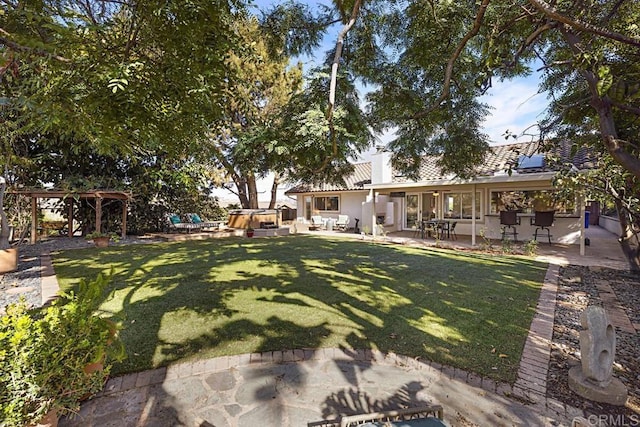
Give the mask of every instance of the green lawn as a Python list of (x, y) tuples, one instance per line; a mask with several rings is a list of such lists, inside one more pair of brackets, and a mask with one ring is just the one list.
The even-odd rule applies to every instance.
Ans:
[(67, 251), (54, 255), (55, 270), (62, 287), (67, 289), (83, 277), (91, 278), (114, 267), (113, 291), (101, 308), (124, 321), (123, 335), (129, 358), (114, 368), (114, 373), (132, 372), (169, 364), (178, 360), (287, 349), (328, 347), (369, 348), (394, 352), (459, 367), (503, 381), (514, 381), (520, 356), (547, 265), (522, 258), (496, 256), (307, 236), (291, 236), (282, 238), (212, 240), (125, 246)]

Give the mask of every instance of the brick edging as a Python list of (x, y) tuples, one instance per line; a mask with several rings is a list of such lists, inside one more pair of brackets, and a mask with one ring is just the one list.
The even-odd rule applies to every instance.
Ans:
[(514, 396), (530, 403), (537, 409), (549, 416), (559, 416), (571, 419), (577, 416), (583, 416), (584, 412), (580, 409), (565, 404), (555, 399), (546, 398), (548, 370), (549, 366), (558, 288), (560, 266), (555, 264), (549, 264), (540, 293), (535, 314), (530, 326), (523, 350), (516, 381), (513, 387)]

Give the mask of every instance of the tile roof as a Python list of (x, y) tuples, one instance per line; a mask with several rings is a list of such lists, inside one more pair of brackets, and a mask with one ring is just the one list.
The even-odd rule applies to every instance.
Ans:
[(356, 190), (363, 190), (365, 185), (371, 183), (371, 164), (370, 162), (354, 164), (354, 172), (350, 175), (344, 178), (344, 184), (340, 185), (324, 183), (318, 185), (308, 184), (299, 184), (286, 191), (285, 194), (291, 194), (311, 192), (351, 191)]
[[(579, 169), (592, 167), (594, 161), (589, 151), (583, 148), (577, 150), (576, 153), (572, 153), (572, 144), (566, 141), (556, 144), (548, 151), (541, 150), (539, 142), (534, 141), (530, 142), (492, 146), (487, 154), (483, 163), (477, 167), (476, 172), (477, 176), (490, 176), (496, 173), (507, 171), (510, 167), (519, 173), (544, 172), (556, 170), (558, 169), (546, 161), (542, 167), (535, 168), (517, 169), (519, 156), (531, 156), (536, 154), (556, 156), (563, 161), (569, 161)], [(437, 165), (439, 156), (424, 157), (419, 172), (419, 181), (430, 181), (451, 178), (453, 177), (445, 175)], [(395, 176), (392, 182), (413, 182), (401, 176)]]
[[(497, 173), (504, 172), (511, 167), (520, 174), (536, 172), (549, 172), (557, 169), (548, 162), (544, 162), (541, 167), (517, 169), (519, 156), (531, 156), (535, 154), (546, 154), (559, 157), (563, 161), (569, 161), (579, 169), (592, 167), (594, 160), (587, 149), (580, 149), (572, 154), (572, 145), (568, 141), (555, 144), (550, 151), (544, 151), (540, 149), (540, 144), (536, 141), (530, 142), (492, 146), (487, 154), (483, 163), (476, 170), (478, 176), (491, 176)], [(311, 192), (318, 192), (356, 190), (362, 190), (364, 185), (371, 183), (371, 163), (361, 163), (355, 165), (355, 172), (350, 176), (345, 178), (345, 186), (334, 185), (330, 184), (312, 185), (301, 184), (287, 191), (288, 194)], [(439, 156), (428, 156), (423, 158), (419, 171), (419, 182), (454, 178), (453, 176), (444, 174), (437, 164)], [(415, 182), (399, 174), (393, 173), (393, 183)]]

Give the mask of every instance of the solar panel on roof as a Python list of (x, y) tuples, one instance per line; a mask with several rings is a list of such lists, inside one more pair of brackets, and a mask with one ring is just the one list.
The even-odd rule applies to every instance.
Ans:
[(544, 168), (544, 155), (537, 154), (530, 156), (522, 155), (519, 157), (517, 169)]

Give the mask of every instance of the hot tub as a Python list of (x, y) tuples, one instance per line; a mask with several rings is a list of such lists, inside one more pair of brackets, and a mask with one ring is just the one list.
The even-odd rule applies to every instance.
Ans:
[(270, 223), (281, 224), (280, 214), (279, 210), (257, 209), (258, 210), (246, 209), (241, 209), (237, 210), (233, 210), (229, 212), (228, 226), (232, 228), (246, 229), (250, 224), (253, 229), (260, 229), (260, 223)]

